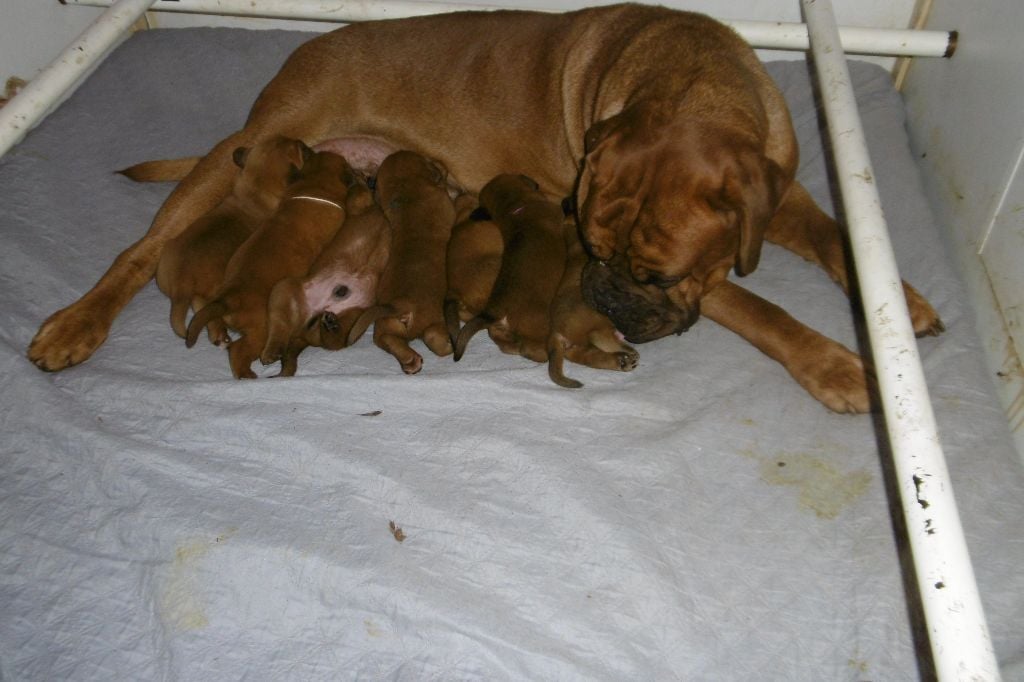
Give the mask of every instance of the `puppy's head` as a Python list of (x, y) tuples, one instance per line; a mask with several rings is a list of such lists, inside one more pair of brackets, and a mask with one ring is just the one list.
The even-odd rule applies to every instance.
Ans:
[(504, 174), (495, 177), (483, 187), (479, 195), (480, 206), (486, 214), (483, 218), (501, 218), (520, 213), (527, 202), (546, 199), (540, 191), (539, 186), (536, 182), (527, 176), (519, 174)]
[(757, 267), (766, 227), (776, 211), (784, 181), (780, 167), (765, 157), (756, 136), (708, 123), (680, 123), (668, 113), (631, 109), (596, 124), (587, 133), (585, 158), (577, 189), (577, 212), (583, 238), (592, 256), (607, 262), (640, 285), (654, 285), (663, 289), (692, 325), (699, 313), (699, 301), (703, 293), (726, 277), (730, 268), (745, 276)]
[(314, 155), (313, 151), (301, 141), (277, 135), (263, 140), (251, 147), (239, 147), (233, 152), (232, 161), (241, 169), (236, 179), (234, 193), (240, 198), (266, 211), (273, 211), (280, 201), (285, 189), (294, 179), (296, 175)]
[(407, 191), (416, 186), (424, 186), (447, 188), (447, 169), (439, 162), (411, 151), (403, 150), (392, 154), (385, 158), (377, 172), (374, 189), (378, 204), (383, 207), (390, 205), (396, 195)]

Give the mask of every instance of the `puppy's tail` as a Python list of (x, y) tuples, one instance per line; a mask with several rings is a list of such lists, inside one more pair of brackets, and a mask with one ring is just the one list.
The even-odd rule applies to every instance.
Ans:
[(566, 340), (560, 333), (552, 333), (549, 339), (548, 346), (548, 354), (549, 358), (548, 367), (549, 376), (554, 383), (565, 388), (580, 388), (584, 385), (576, 380), (565, 377), (563, 370)]
[(386, 316), (395, 315), (396, 313), (393, 307), (389, 305), (375, 305), (363, 311), (353, 324), (347, 336), (345, 343), (346, 347), (354, 344), (364, 334), (368, 327), (379, 319)]
[(493, 317), (485, 313), (480, 313), (466, 323), (458, 334), (453, 345), (454, 350), (453, 357), (454, 361), (459, 361), (463, 355), (470, 340), (476, 333), (493, 323)]
[(446, 297), (444, 302), (443, 313), (447, 331), (453, 348), (455, 347), (460, 331), (460, 320), (459, 313), (460, 303), (456, 298), (450, 297)]
[(211, 320), (223, 317), (227, 312), (227, 306), (222, 300), (218, 299), (209, 303), (197, 312), (192, 318), (187, 328), (185, 337), (186, 341), (186, 346), (189, 348), (193, 347), (201, 331)]
[(198, 163), (201, 157), (195, 156), (176, 159), (154, 160), (142, 162), (115, 172), (137, 182), (174, 182), (182, 180)]
[(187, 332), (186, 318), (190, 307), (190, 301), (186, 298), (180, 298), (176, 299), (172, 299), (169, 319), (171, 327), (178, 336), (182, 338), (186, 338)]

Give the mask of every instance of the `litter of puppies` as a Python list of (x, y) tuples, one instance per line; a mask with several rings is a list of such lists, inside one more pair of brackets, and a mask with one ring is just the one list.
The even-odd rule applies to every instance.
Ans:
[[(560, 386), (578, 389), (583, 384), (564, 375), (565, 359), (595, 368), (629, 371), (636, 367), (638, 356), (607, 317), (586, 304), (579, 287), (586, 256), (569, 202), (558, 202), (524, 175), (498, 175), (481, 190), (479, 200), (450, 185), (442, 165), (411, 151), (397, 151), (387, 156), (372, 177), (352, 167), (341, 154), (311, 150), (298, 140), (276, 138), (234, 153), (238, 170), (230, 197), (194, 223), (161, 257), (158, 284), (172, 302), (171, 327), (192, 346), (204, 327), (213, 343), (226, 349), (234, 378), (255, 378), (252, 361), (282, 364), (278, 376), (294, 376), (301, 351), (310, 346), (336, 351), (354, 344), (372, 324), (374, 344), (393, 356), (407, 375), (420, 372), (424, 359), (409, 343), (419, 338), (435, 356), (461, 358), (471, 337), (484, 328), (499, 350), (549, 365), (549, 377)], [(195, 313), (185, 326), (189, 306)]]

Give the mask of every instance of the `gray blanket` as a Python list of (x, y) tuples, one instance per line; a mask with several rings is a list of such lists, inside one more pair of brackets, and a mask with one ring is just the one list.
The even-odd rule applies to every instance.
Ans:
[[(232, 380), (224, 353), (204, 341), (189, 351), (167, 325), (168, 303), (151, 283), (122, 313), (107, 342), (87, 364), (47, 375), (28, 364), (24, 350), (42, 319), (89, 289), (119, 251), (141, 235), (171, 187), (134, 184), (111, 171), (142, 160), (200, 153), (240, 126), (257, 92), (306, 34), (215, 29), (142, 32), (125, 43), (68, 102), (0, 162), (0, 362), (6, 383), (0, 397), (0, 680), (224, 679), (551, 680), (912, 680), (924, 671), (917, 650), (926, 650), (879, 418), (829, 414), (774, 362), (707, 319), (683, 335), (640, 346), (641, 365), (629, 375), (568, 366), (586, 387), (574, 392), (551, 384), (544, 367), (501, 353), (482, 336), (459, 364), (426, 354), (422, 374), (408, 377), (367, 338), (343, 352), (306, 351), (295, 379)], [(880, 68), (851, 64), (902, 274), (934, 302), (949, 330), (919, 344), (994, 643), (1007, 680), (1024, 680), (1023, 474), (983, 363), (969, 302), (939, 239), (908, 145), (901, 100)], [(746, 285), (830, 336), (857, 347), (855, 312), (823, 272), (770, 245)], [(791, 105), (802, 147), (800, 179), (829, 211), (834, 210), (822, 138), (806, 63), (770, 64)]]

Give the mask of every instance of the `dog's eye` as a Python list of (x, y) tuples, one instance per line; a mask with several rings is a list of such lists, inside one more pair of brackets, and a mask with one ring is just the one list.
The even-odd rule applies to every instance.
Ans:
[(338, 299), (342, 299), (348, 296), (350, 292), (349, 288), (344, 285), (339, 285), (334, 289), (333, 294), (334, 298)]

